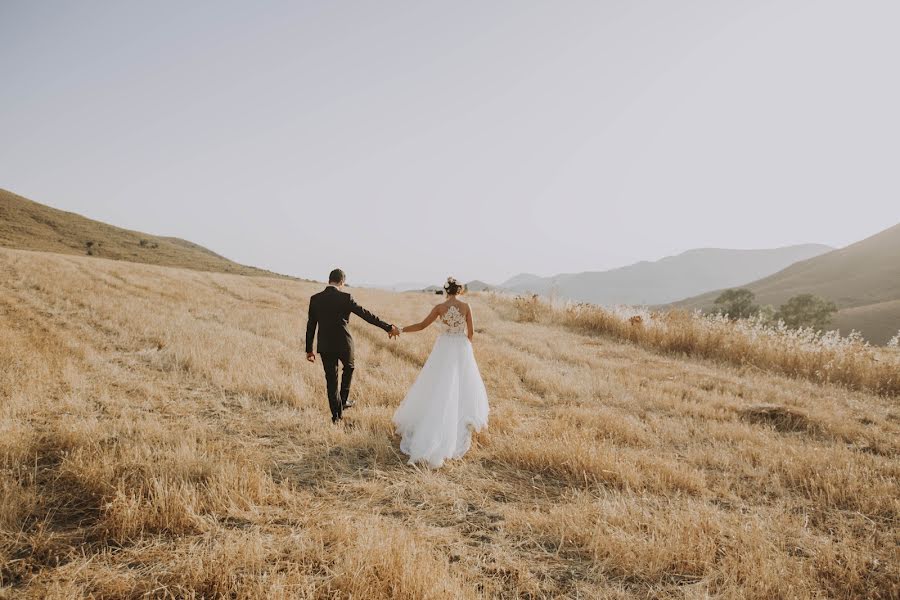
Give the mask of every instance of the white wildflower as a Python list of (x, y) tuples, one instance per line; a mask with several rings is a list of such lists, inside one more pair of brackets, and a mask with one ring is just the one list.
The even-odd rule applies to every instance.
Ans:
[(900, 348), (900, 331), (898, 331), (896, 335), (892, 338), (889, 341), (887, 345), (892, 348)]

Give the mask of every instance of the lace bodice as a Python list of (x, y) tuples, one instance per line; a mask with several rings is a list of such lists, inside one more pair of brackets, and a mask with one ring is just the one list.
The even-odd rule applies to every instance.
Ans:
[(467, 325), (465, 317), (456, 306), (450, 306), (444, 314), (440, 318), (442, 326), (442, 333), (453, 335), (467, 335)]

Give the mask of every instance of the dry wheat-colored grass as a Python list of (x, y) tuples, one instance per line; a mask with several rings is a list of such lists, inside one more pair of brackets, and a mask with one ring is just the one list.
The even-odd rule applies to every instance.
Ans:
[(895, 349), (872, 347), (856, 334), (841, 338), (836, 330), (825, 333), (808, 329), (794, 330), (781, 324), (769, 325), (757, 320), (730, 320), (725, 317), (705, 315), (678, 310), (651, 313), (641, 308), (624, 306), (609, 308), (582, 303), (559, 306), (536, 295), (515, 297), (497, 295), (494, 302), (508, 306), (518, 322), (558, 324), (579, 331), (607, 336), (666, 353), (719, 361), (737, 365), (749, 365), (766, 371), (809, 379), (816, 382), (831, 383), (900, 398), (900, 354)]
[[(886, 395), (662, 353), (540, 320), (522, 324), (501, 299), (471, 296), (477, 319), (476, 351), (493, 406), (490, 425), (465, 458), (434, 471), (406, 466), (390, 427), (390, 417), (429, 352), (435, 331), (390, 342), (381, 331), (357, 323), (358, 361), (354, 408), (341, 428), (329, 424), (320, 367), (304, 363), (302, 341), (306, 300), (318, 287), (294, 281), (199, 272), (59, 255), (0, 249), (0, 597), (67, 598), (546, 598), (896, 598), (899, 593), (900, 408)], [(358, 290), (361, 302), (392, 321), (409, 322), (424, 315), (432, 296)]]

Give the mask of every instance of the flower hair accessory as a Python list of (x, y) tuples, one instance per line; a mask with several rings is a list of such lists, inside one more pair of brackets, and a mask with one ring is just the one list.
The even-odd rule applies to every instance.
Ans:
[(454, 277), (448, 277), (447, 281), (443, 287), (446, 292), (453, 288), (460, 288), (462, 287), (457, 281)]

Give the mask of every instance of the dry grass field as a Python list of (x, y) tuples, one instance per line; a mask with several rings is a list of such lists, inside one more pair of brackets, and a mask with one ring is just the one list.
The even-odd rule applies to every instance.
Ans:
[[(666, 352), (559, 322), (523, 322), (513, 303), (489, 296), (470, 296), (476, 316), (475, 348), (492, 404), (491, 423), (465, 458), (435, 472), (405, 465), (389, 420), (428, 353), (436, 331), (389, 340), (381, 331), (357, 322), (358, 363), (354, 389), (357, 405), (339, 428), (330, 424), (320, 367), (304, 363), (302, 338), (307, 298), (320, 286), (282, 279), (221, 274), (0, 248), (0, 597), (19, 598), (674, 598), (897, 598), (900, 593), (900, 409), (897, 397), (771, 373), (767, 369)], [(388, 320), (408, 324), (424, 315), (434, 296), (358, 290), (359, 301)]]

